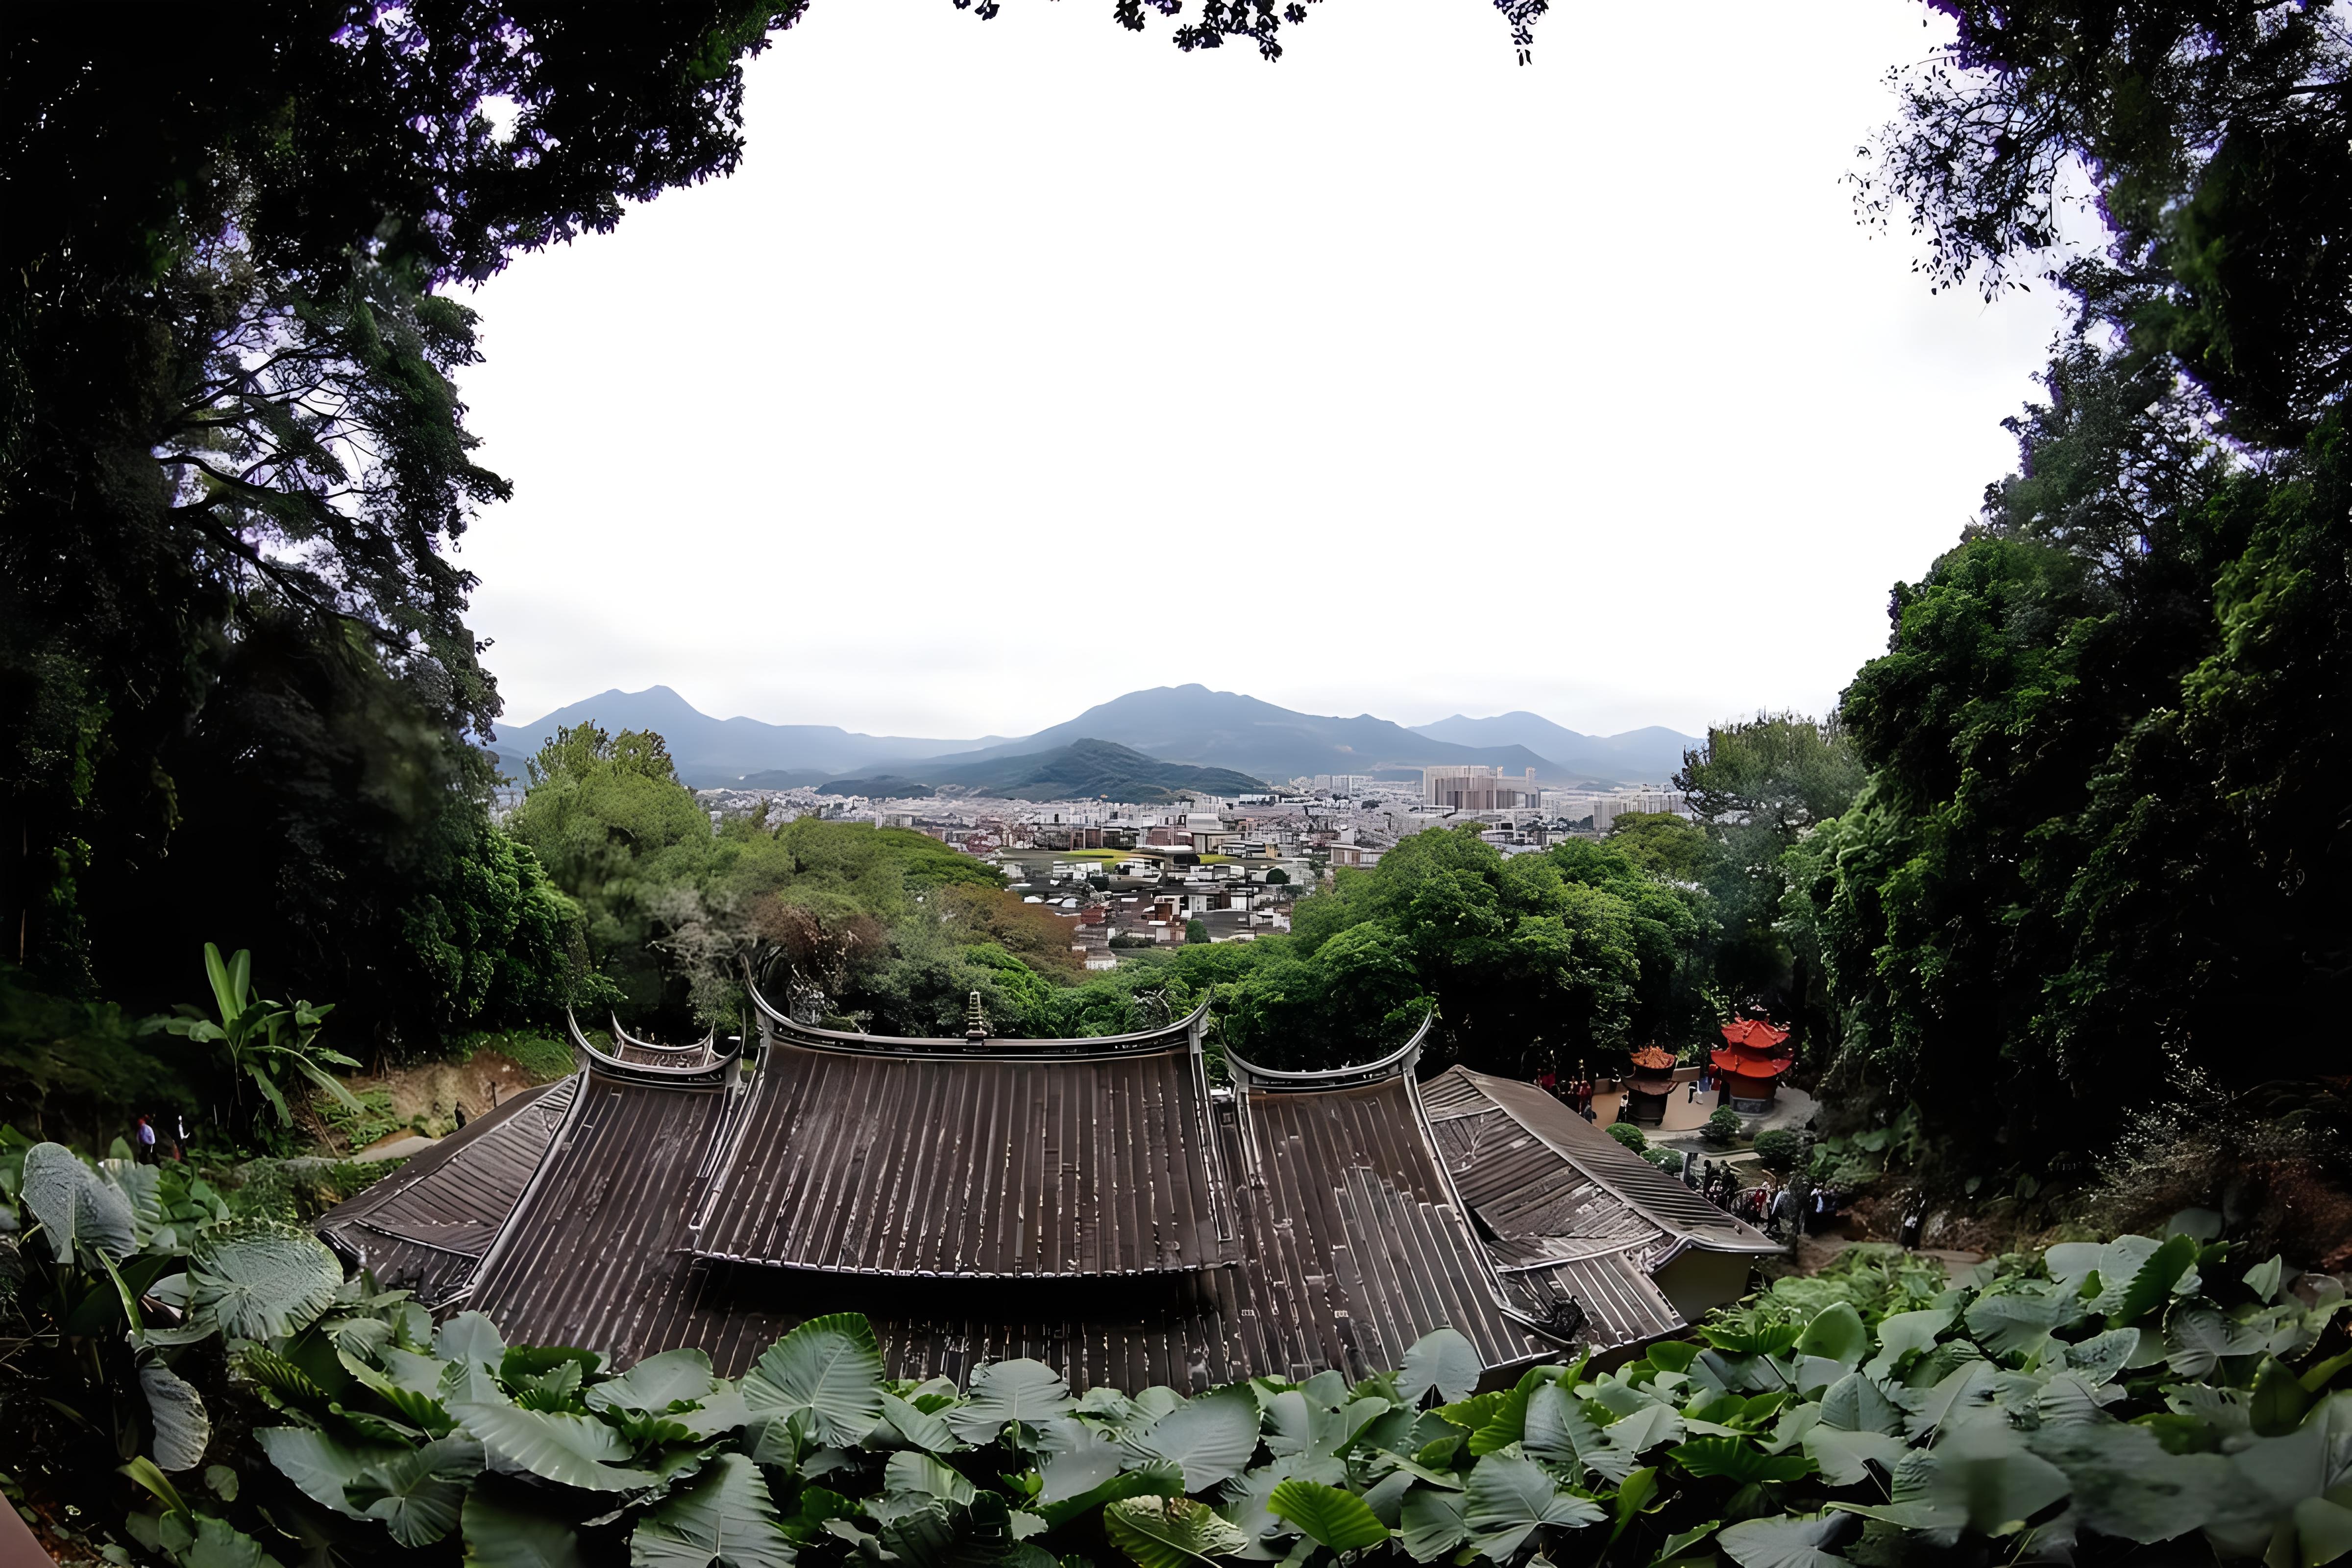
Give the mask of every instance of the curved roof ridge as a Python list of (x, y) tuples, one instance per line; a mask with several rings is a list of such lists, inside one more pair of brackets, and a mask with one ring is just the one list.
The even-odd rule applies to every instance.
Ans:
[(608, 1014), (614, 1037), (625, 1046), (642, 1050), (667, 1054), (681, 1054), (713, 1049), (716, 1043), (716, 1028), (715, 1024), (700, 1040), (686, 1045), (665, 1045), (629, 1034), (621, 1026), (616, 1014)]
[(1224, 1055), (1229, 1067), (1236, 1068), (1256, 1086), (1275, 1090), (1292, 1089), (1330, 1089), (1373, 1081), (1408, 1069), (1433, 1024), (1433, 1009), (1402, 1047), (1370, 1062), (1321, 1069), (1278, 1069), (1253, 1064), (1228, 1047)]
[(796, 1021), (767, 999), (753, 978), (746, 974), (746, 989), (757, 1011), (778, 1033), (798, 1046), (888, 1056), (931, 1055), (958, 1058), (1039, 1056), (1063, 1058), (1120, 1054), (1149, 1047), (1185, 1046), (1210, 1007), (1205, 998), (1187, 1016), (1145, 1031), (1106, 1037), (1026, 1038), (992, 1036), (978, 1043), (964, 1037), (887, 1037), (823, 1028)]
[(574, 1047), (599, 1070), (613, 1077), (644, 1082), (700, 1084), (718, 1080), (740, 1051), (740, 1040), (726, 1050), (712, 1050), (706, 1043), (703, 1060), (671, 1065), (629, 1061), (595, 1045), (582, 1029), (571, 1007), (566, 1008), (567, 1022)]

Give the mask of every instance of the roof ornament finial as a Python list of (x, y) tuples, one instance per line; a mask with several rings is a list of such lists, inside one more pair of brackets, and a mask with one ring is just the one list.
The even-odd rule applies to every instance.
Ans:
[(990, 1034), (980, 991), (972, 990), (968, 996), (965, 1037), (968, 1040), (974, 1043), (985, 1041)]

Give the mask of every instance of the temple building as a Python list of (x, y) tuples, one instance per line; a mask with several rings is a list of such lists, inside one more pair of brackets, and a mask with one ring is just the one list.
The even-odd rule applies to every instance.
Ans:
[(1661, 1126), (1665, 1119), (1667, 1103), (1675, 1088), (1676, 1056), (1662, 1047), (1652, 1044), (1631, 1052), (1631, 1072), (1626, 1081), (1622, 1119), (1637, 1125)]
[(1779, 1079), (1793, 1064), (1793, 1050), (1786, 1045), (1790, 1033), (1760, 1019), (1739, 1019), (1721, 1026), (1726, 1047), (1711, 1053), (1711, 1065), (1723, 1078), (1725, 1097), (1733, 1110), (1749, 1114), (1769, 1111), (1776, 1100)]
[(573, 1028), (579, 1072), (479, 1119), (318, 1222), (320, 1234), (348, 1262), (441, 1312), (472, 1306), (491, 1315), (510, 1342), (583, 1345), (625, 1364), (671, 1347), (698, 1346), (730, 1376), (803, 1317), (852, 1309), (871, 1319), (891, 1376), (966, 1375), (976, 1363), (1031, 1355), (1059, 1368), (1072, 1385), (1198, 1389), (1257, 1374), (1361, 1376), (1395, 1366), (1414, 1340), (1442, 1325), (1465, 1335), (1495, 1377), (1579, 1350), (1622, 1351), (1679, 1328), (1745, 1290), (1751, 1258), (1778, 1249), (1532, 1086), (1454, 1068), (1418, 1082), (1422, 1035), (1375, 1062), (1325, 1072), (1276, 1071), (1226, 1055), (1225, 1083), (1213, 1082), (1203, 1046), (1206, 1009), (1161, 1028), (1108, 1039), (1000, 1040), (977, 1021), (964, 1039), (886, 1038), (814, 1028), (779, 1012), (753, 989), (759, 1037), (748, 1058), (733, 1042), (666, 1047), (614, 1031), (609, 1048)]

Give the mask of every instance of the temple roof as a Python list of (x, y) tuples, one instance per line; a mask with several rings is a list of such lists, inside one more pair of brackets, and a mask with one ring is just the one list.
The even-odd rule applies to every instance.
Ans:
[(1677, 1056), (1655, 1045), (1649, 1045), (1630, 1052), (1631, 1060), (1635, 1067), (1654, 1071), (1671, 1071), (1677, 1064)]
[(1788, 1039), (1790, 1032), (1760, 1019), (1744, 1018), (1722, 1025), (1721, 1034), (1733, 1048), (1772, 1053)]
[[(1440, 1325), (1463, 1332), (1496, 1378), (1574, 1342), (1621, 1343), (1682, 1325), (1646, 1270), (1715, 1224), (1729, 1251), (1748, 1233), (1532, 1088), (1454, 1071), (1433, 1081), (1428, 1104), (1412, 1074), (1423, 1036), (1373, 1061), (1321, 1072), (1276, 1070), (1228, 1055), (1232, 1088), (1210, 1088), (1202, 1054), (1203, 1014), (1136, 1035), (1099, 1040), (875, 1039), (800, 1026), (770, 1008), (754, 989), (761, 1040), (755, 1069), (707, 1042), (676, 1067), (575, 1038), (584, 1067), (525, 1128), (503, 1207), (490, 1203), (463, 1265), (436, 1278), (427, 1305), (480, 1307), (516, 1342), (584, 1345), (625, 1363), (666, 1349), (698, 1346), (731, 1376), (797, 1321), (827, 1310), (860, 1310), (872, 1321), (890, 1376), (963, 1375), (978, 1362), (1032, 1355), (1057, 1367), (1074, 1386), (1202, 1388), (1254, 1375), (1369, 1374), (1396, 1366), (1413, 1342)], [(1517, 1163), (1456, 1159), (1463, 1110), (1434, 1110), (1434, 1096), (1466, 1089), (1513, 1132)], [(321, 1222), (330, 1234), (355, 1234), (382, 1202), (375, 1188)], [(1533, 1096), (1573, 1125), (1555, 1130), (1512, 1097)]]
[(1789, 1070), (1795, 1063), (1792, 1056), (1773, 1057), (1743, 1053), (1734, 1050), (1717, 1050), (1711, 1054), (1710, 1062), (1716, 1069), (1730, 1076), (1754, 1079), (1773, 1079)]
[(579, 1080), (570, 1079), (524, 1090), (407, 1161), (398, 1171), (333, 1210), (320, 1222), (320, 1235), (353, 1265), (372, 1270), (383, 1289), (410, 1289), (430, 1301), (463, 1287), (513, 1209), (572, 1102)]

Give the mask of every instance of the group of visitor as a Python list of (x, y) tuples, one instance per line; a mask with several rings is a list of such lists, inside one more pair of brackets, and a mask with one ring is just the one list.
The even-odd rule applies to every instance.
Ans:
[[(159, 1163), (159, 1131), (154, 1120), (144, 1113), (136, 1118), (130, 1140), (136, 1162), (152, 1164)], [(175, 1162), (184, 1162), (188, 1134), (184, 1113), (175, 1113), (172, 1119), (174, 1131), (168, 1143), (169, 1157)]]

